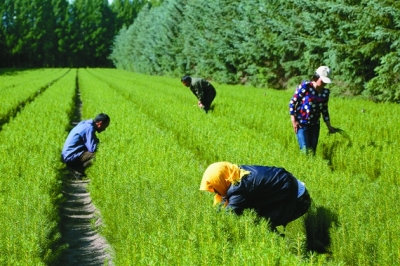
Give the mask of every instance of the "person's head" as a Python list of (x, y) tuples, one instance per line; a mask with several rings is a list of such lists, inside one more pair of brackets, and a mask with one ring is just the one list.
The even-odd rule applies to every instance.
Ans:
[(330, 68), (327, 66), (320, 66), (316, 71), (312, 79), (316, 84), (319, 87), (323, 87), (327, 84), (329, 84), (332, 82), (330, 78), (331, 72)]
[(208, 166), (204, 173), (200, 186), (200, 190), (207, 191), (212, 193), (216, 193), (214, 200), (214, 204), (220, 203), (222, 201), (222, 197), (226, 196), (229, 188), (231, 185), (241, 181), (239, 180), (250, 172), (240, 169), (238, 165), (227, 162), (217, 162)]
[(96, 131), (100, 133), (103, 131), (105, 131), (108, 126), (109, 126), (110, 122), (110, 118), (107, 114), (101, 113), (100, 113), (93, 119), (96, 129)]
[(191, 77), (189, 76), (185, 76), (181, 78), (181, 82), (182, 82), (184, 86), (189, 87), (191, 84)]

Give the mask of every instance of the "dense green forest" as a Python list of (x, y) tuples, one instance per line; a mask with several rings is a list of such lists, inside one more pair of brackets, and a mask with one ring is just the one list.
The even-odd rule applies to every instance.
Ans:
[(184, 73), (201, 76), (220, 83), (237, 84), (250, 84), (256, 86), (280, 89), (293, 88), (304, 78), (309, 78), (319, 65), (329, 65), (333, 71), (333, 92), (342, 95), (362, 95), (376, 101), (400, 101), (400, 87), (399, 83), (400, 67), (400, 1), (394, 0), (223, 0), (212, 1), (191, 0), (168, 0), (158, 7), (142, 9), (134, 23), (129, 27), (123, 27), (116, 38), (111, 58), (117, 68), (154, 75), (180, 76)]
[[(111, 52), (111, 47), (114, 37), (123, 25), (131, 25), (142, 7), (151, 1), (113, 0), (111, 4), (106, 0), (0, 0), (0, 11), (2, 19), (0, 30), (0, 67), (16, 67), (20, 68), (43, 67), (103, 67), (112, 66), (112, 62), (108, 57)], [(157, 1), (152, 5), (156, 7)]]
[(301, 79), (309, 78), (319, 65), (329, 65), (333, 71), (334, 83), (330, 87), (335, 95), (359, 95), (375, 101), (400, 102), (400, 45), (400, 1), (394, 0), (236, 0), (217, 0), (213, 1), (187, 0), (144, 1), (126, 0), (115, 0), (110, 4), (105, 0), (2, 0), (0, 4), (2, 19), (0, 30), (0, 67), (113, 67), (148, 74), (178, 77), (184, 74), (197, 75), (219, 83), (251, 85), (279, 89), (294, 88)]

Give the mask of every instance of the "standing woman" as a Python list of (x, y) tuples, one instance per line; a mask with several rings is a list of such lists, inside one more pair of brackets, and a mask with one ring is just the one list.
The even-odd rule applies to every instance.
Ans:
[(293, 128), (298, 140), (299, 146), (302, 151), (309, 152), (315, 154), (318, 142), (320, 130), (320, 117), (322, 112), (323, 119), (330, 133), (334, 133), (336, 132), (335, 128), (331, 126), (328, 108), (328, 104), (330, 92), (329, 89), (325, 88), (325, 85), (331, 83), (330, 74), (331, 76), (331, 70), (326, 66), (320, 66), (316, 71), (312, 78), (312, 81), (303, 81), (298, 87), (289, 104), (290, 115)]

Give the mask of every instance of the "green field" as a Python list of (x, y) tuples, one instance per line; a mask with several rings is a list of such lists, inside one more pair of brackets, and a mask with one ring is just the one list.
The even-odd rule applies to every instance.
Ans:
[[(64, 173), (62, 164), (59, 160), (63, 143), (71, 127), (77, 91), (82, 102), (82, 119), (88, 119), (103, 111), (111, 116), (111, 124), (106, 131), (98, 135), (101, 141), (95, 164), (86, 172), (91, 181), (89, 188), (93, 202), (100, 211), (103, 223), (100, 233), (107, 239), (115, 254), (114, 265), (396, 265), (400, 264), (399, 199), (400, 191), (398, 177), (400, 166), (398, 104), (381, 104), (351, 99), (331, 98), (329, 106), (332, 126), (345, 130), (343, 134), (328, 135), (326, 127), (322, 124), (319, 144), (314, 157), (300, 153), (291, 125), (288, 109), (289, 100), (295, 90), (281, 91), (215, 84), (217, 94), (213, 110), (207, 114), (197, 108), (197, 98), (177, 79), (144, 75), (113, 69), (72, 69), (16, 71), (11, 75), (0, 74), (2, 98), (0, 141), (0, 265), (43, 265), (55, 263), (64, 246), (60, 241), (58, 206), (62, 200), (61, 185)], [(268, 231), (266, 221), (259, 221), (251, 211), (239, 217), (212, 208), (213, 194), (199, 191), (200, 180), (207, 165), (217, 161), (228, 161), (240, 164), (255, 164), (284, 167), (305, 183), (314, 202), (308, 215), (289, 224), (283, 237)], [(35, 83), (28, 81), (36, 73), (45, 79)]]

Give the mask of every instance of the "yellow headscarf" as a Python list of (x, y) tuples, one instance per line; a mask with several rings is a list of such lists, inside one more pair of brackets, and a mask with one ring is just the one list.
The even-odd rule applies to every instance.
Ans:
[[(242, 177), (246, 175), (250, 174), (250, 172), (242, 169), (240, 169), (238, 165), (227, 162), (217, 162), (208, 166), (204, 173), (200, 186), (200, 190), (215, 193), (215, 189), (219, 194), (215, 194), (214, 201), (214, 205), (222, 202), (222, 197), (226, 196), (227, 191), (231, 184), (235, 184), (239, 183)], [(224, 205), (226, 206), (229, 202), (227, 200)]]

